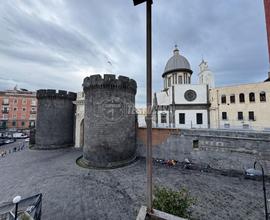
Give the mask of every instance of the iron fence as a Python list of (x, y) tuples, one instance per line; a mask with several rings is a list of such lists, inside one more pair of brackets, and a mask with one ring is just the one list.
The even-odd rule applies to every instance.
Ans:
[[(38, 194), (27, 198), (23, 199), (18, 203), (17, 220), (41, 220), (42, 199), (42, 194)], [(15, 220), (15, 214), (16, 216), (15, 209), (16, 211), (15, 204), (11, 202), (10, 202), (0, 205), (0, 220)]]

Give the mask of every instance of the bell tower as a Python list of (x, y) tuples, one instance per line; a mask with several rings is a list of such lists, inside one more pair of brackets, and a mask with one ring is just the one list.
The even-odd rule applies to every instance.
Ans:
[(200, 71), (198, 75), (199, 75), (199, 84), (205, 84), (209, 86), (209, 88), (214, 88), (215, 86), (214, 77), (213, 73), (209, 70), (207, 62), (202, 59), (201, 63), (199, 65)]

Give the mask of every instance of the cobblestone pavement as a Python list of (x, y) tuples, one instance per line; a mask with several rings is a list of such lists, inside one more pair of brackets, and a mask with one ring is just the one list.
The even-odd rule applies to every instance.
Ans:
[[(11, 201), (14, 196), (19, 195), (26, 197), (39, 193), (43, 193), (43, 212), (42, 219), (58, 220), (81, 220), (79, 219), (102, 220), (124, 220), (135, 219), (140, 206), (145, 203), (145, 187), (146, 181), (145, 160), (141, 159), (129, 166), (112, 170), (90, 170), (79, 167), (75, 164), (76, 159), (81, 155), (81, 151), (74, 149), (63, 149), (48, 151), (26, 150), (10, 154), (3, 158), (0, 157), (0, 203), (4, 202)], [(214, 173), (207, 173), (194, 170), (185, 170), (180, 167), (169, 167), (155, 163), (154, 166), (154, 181), (156, 185), (161, 185), (174, 188), (187, 187), (191, 192), (192, 196), (197, 198), (196, 204), (192, 209), (194, 219), (233, 220), (257, 220), (264, 219), (263, 199), (262, 190), (262, 182), (250, 180), (246, 180), (241, 177), (229, 177)], [(267, 181), (267, 188), (270, 189), (270, 185)]]
[(17, 153), (21, 151), (25, 150), (28, 145), (28, 141), (27, 143), (24, 139), (19, 139), (13, 143), (2, 145), (0, 147), (0, 159), (3, 158), (8, 157), (14, 154), (15, 153)]

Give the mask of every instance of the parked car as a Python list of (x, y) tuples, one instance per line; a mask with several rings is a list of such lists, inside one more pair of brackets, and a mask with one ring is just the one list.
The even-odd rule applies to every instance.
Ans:
[(262, 172), (259, 170), (258, 170), (251, 168), (252, 169), (247, 169), (245, 170), (245, 174), (244, 174), (246, 179), (254, 179), (258, 180), (262, 178)]
[(23, 133), (15, 132), (17, 133), (13, 133), (13, 138), (18, 138), (16, 139), (23, 138), (27, 138), (28, 136)]
[(4, 139), (4, 143), (7, 144), (13, 143), (17, 140), (13, 138), (9, 139)]
[(4, 144), (5, 144), (4, 141), (5, 140), (1, 138), (0, 141), (0, 146)]

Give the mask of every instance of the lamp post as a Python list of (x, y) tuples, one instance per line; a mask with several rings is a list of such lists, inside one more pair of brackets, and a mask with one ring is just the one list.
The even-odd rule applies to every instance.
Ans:
[[(269, 218), (267, 202), (266, 194), (265, 179), (264, 171), (263, 167), (260, 162), (255, 161), (254, 164), (253, 168), (248, 169), (245, 171), (245, 175), (247, 178), (251, 178), (253, 179), (258, 177), (262, 177), (263, 185), (264, 202), (265, 210), (265, 219), (268, 220)], [(261, 170), (261, 171), (256, 169), (256, 165), (258, 164), (260, 166)]]
[(264, 201), (265, 209), (265, 219), (268, 220), (268, 213), (267, 200), (266, 195), (265, 180), (264, 171), (263, 167), (260, 162), (255, 161), (254, 164), (254, 170), (256, 170), (256, 164), (258, 164), (260, 166), (262, 174), (263, 186)]
[(13, 202), (15, 205), (15, 211), (14, 216), (15, 214), (14, 220), (18, 220), (17, 219), (18, 212), (17, 214), (18, 210), (18, 204), (21, 200), (21, 196), (16, 196), (15, 198), (14, 196)]
[(153, 1), (151, 0), (133, 0), (135, 6), (144, 2), (146, 2), (146, 48), (147, 48), (146, 52), (147, 74), (146, 72), (147, 77), (146, 88), (147, 98), (146, 103), (147, 101), (147, 115), (145, 119), (146, 120), (147, 130), (147, 153), (146, 158), (147, 180), (147, 211), (151, 213), (153, 212), (152, 205), (152, 7)]

